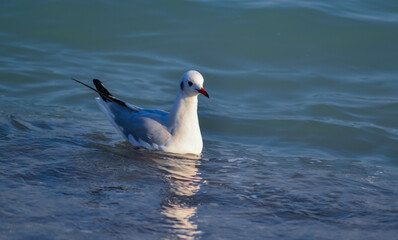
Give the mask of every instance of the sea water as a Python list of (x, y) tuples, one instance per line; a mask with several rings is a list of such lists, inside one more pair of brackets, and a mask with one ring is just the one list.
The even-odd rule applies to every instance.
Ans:
[[(309, 1), (106, 1), (89, 1), (1, 1), (0, 9), (0, 239), (393, 239), (398, 237), (398, 5), (396, 0)], [(112, 94), (128, 102), (146, 108), (170, 110), (178, 89), (179, 78), (189, 69), (195, 69), (203, 74), (210, 99), (199, 96), (199, 117), (204, 143), (202, 158), (196, 160), (134, 148), (120, 137), (94, 102), (95, 93), (72, 81), (72, 77), (90, 84), (93, 78), (101, 79)]]

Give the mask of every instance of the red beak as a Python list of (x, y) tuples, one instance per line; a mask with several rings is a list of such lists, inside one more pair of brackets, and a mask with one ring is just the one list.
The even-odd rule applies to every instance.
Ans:
[(205, 89), (203, 88), (199, 89), (196, 89), (198, 92), (202, 94), (208, 98), (209, 98), (209, 96)]

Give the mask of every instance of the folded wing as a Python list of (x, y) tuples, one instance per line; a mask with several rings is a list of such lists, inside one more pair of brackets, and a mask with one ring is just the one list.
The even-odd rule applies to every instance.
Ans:
[(73, 80), (85, 86), (98, 93), (99, 95), (96, 100), (102, 110), (106, 115), (109, 120), (119, 132), (123, 136), (135, 146), (161, 150), (161, 146), (167, 145), (167, 143), (171, 136), (165, 124), (167, 119), (168, 113), (160, 110), (151, 110), (143, 109), (125, 102), (113, 96), (98, 79), (92, 79), (96, 89), (78, 80), (74, 79)]
[(144, 147), (151, 149), (160, 149), (160, 146), (165, 145), (168, 141), (170, 137), (170, 134), (164, 123), (165, 123), (168, 113), (160, 110), (151, 110), (141, 109), (126, 103), (126, 107), (117, 103), (105, 101), (100, 98), (96, 98), (97, 102), (102, 110), (117, 130), (128, 140), (135, 146)]

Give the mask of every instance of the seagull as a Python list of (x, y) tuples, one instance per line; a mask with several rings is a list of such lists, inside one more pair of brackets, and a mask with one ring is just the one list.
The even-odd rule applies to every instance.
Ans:
[(101, 81), (97, 79), (92, 79), (96, 89), (80, 81), (73, 78), (72, 79), (98, 93), (99, 97), (95, 98), (100, 108), (120, 134), (134, 146), (154, 150), (158, 150), (171, 153), (200, 155), (203, 148), (203, 143), (199, 123), (197, 111), (198, 97), (201, 94), (208, 98), (210, 97), (203, 87), (204, 78), (198, 71), (190, 70), (181, 77), (179, 84), (179, 89), (171, 111), (169, 112), (158, 110), (145, 109), (128, 103), (113, 96), (104, 86)]

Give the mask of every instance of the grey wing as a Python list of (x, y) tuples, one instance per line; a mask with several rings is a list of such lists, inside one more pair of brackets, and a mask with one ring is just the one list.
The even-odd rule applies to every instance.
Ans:
[(123, 136), (136, 146), (150, 147), (146, 145), (149, 145), (153, 147), (164, 145), (170, 137), (170, 134), (164, 124), (168, 113), (163, 111), (155, 110), (146, 110), (130, 105), (125, 106), (111, 102), (105, 102), (101, 99), (97, 98), (97, 101), (110, 120)]

